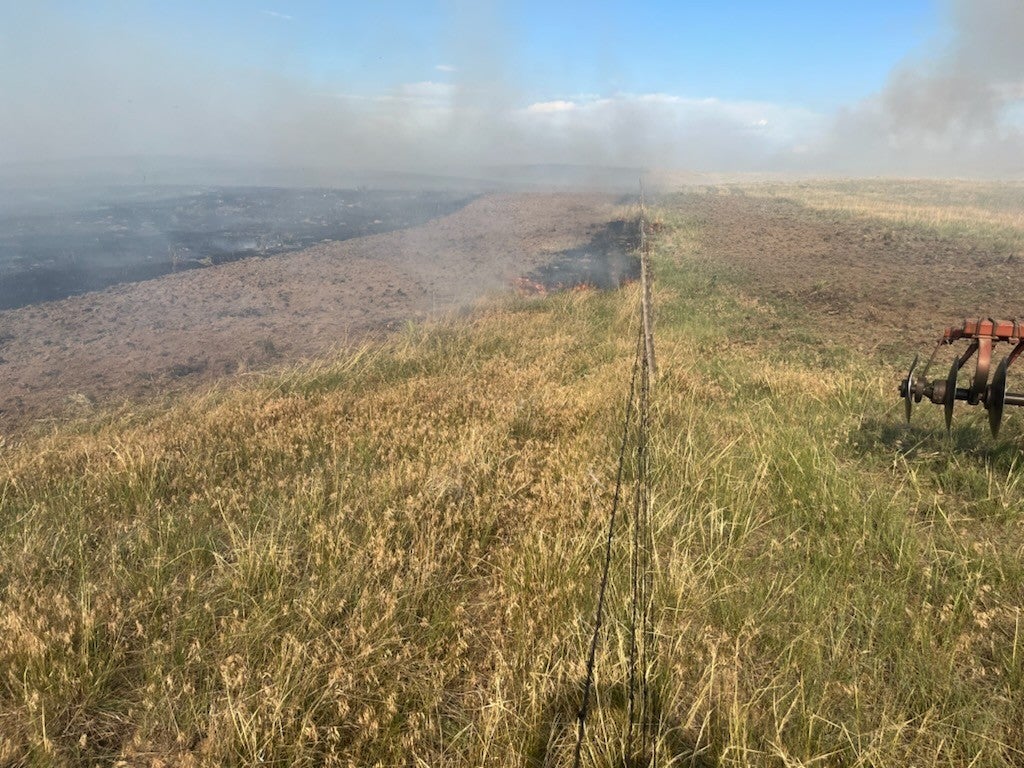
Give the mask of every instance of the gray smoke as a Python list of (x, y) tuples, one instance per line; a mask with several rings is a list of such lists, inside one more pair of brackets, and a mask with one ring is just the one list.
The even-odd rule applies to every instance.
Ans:
[[(368, 95), (358, 82), (312, 82), (288, 72), (289, 50), (255, 52), (245, 65), (232, 66), (189, 41), (132, 26), (102, 29), (47, 3), (0, 3), (0, 166), (49, 164), (66, 172), (87, 157), (95, 167), (109, 159), (131, 158), (143, 176), (155, 157), (194, 175), (224, 169), (213, 181), (230, 183), (232, 170), (260, 168), (287, 169), (294, 182), (332, 183), (335, 170), (357, 168), (479, 177), (495, 165), (562, 164), (673, 168), (709, 172), (751, 172), (1019, 176), (1024, 170), (1024, 0), (952, 0), (948, 8), (951, 33), (946, 41), (895, 68), (881, 92), (829, 116), (797, 106), (655, 93), (555, 94), (533, 104), (517, 86), (516, 40), (494, 4), (455, 0), (445, 6), (449, 24), (442, 62), (420, 80)], [(286, 14), (267, 14), (268, 23), (289, 23)]]
[(928, 55), (904, 62), (892, 72), (884, 89), (861, 103), (840, 112), (814, 161), (828, 169), (854, 173), (938, 175), (1020, 176), (1024, 171), (1024, 4), (1019, 0), (956, 0), (949, 7), (952, 37)]

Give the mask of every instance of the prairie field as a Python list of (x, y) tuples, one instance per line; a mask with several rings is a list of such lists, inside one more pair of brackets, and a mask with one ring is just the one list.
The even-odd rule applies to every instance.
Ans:
[[(138, 400), (70, 421), (23, 428), (0, 445), (0, 765), (570, 766), (637, 332), (639, 287), (579, 290), (529, 297), (500, 294), (446, 318), (405, 324), (384, 339), (164, 401)], [(944, 327), (971, 316), (1014, 317), (1024, 288), (1024, 188), (1009, 183), (862, 181), (692, 187), (661, 195), (649, 209), (658, 365), (650, 415), (656, 651), (648, 657), (657, 721), (656, 755), (624, 755), (630, 579), (625, 519), (614, 541), (607, 610), (597, 649), (595, 695), (582, 752), (586, 765), (737, 766), (1012, 766), (1024, 763), (1024, 416), (1010, 408), (998, 439), (991, 439), (984, 409), (959, 406), (948, 437), (940, 409), (923, 402), (907, 427), (895, 388), (916, 351), (926, 355)], [(625, 464), (627, 490), (637, 469), (632, 455)]]

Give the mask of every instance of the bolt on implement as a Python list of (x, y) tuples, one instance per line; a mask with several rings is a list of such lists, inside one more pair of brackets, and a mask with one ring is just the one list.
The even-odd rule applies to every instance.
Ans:
[[(993, 435), (997, 437), (1006, 405), (1024, 406), (1024, 394), (1006, 392), (1007, 369), (1024, 352), (1024, 325), (1017, 321), (997, 321), (990, 319), (965, 320), (960, 327), (947, 327), (920, 374), (916, 374), (919, 357), (915, 356), (907, 375), (899, 386), (900, 397), (904, 399), (906, 416), (909, 423), (913, 405), (925, 398), (944, 407), (947, 432), (951, 428), (954, 403), (960, 401), (972, 405), (983, 405), (988, 412), (990, 427)], [(939, 349), (962, 340), (968, 341), (968, 348), (953, 361), (947, 377), (926, 382), (927, 373)], [(959, 371), (976, 355), (975, 373), (966, 388), (958, 386)], [(994, 346), (1002, 343), (1013, 345), (1011, 351), (1000, 360), (989, 382)]]

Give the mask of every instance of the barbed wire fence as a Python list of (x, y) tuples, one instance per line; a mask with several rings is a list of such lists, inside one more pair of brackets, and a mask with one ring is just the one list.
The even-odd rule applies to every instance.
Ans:
[(658, 708), (651, 682), (651, 671), (657, 657), (654, 596), (655, 577), (653, 528), (651, 506), (650, 409), (653, 379), (656, 375), (650, 257), (646, 201), (641, 181), (638, 229), (641, 269), (641, 315), (623, 423), (615, 486), (604, 547), (596, 610), (586, 664), (586, 671), (581, 704), (578, 712), (573, 768), (580, 768), (594, 688), (595, 667), (607, 600), (619, 510), (624, 495), (623, 478), (631, 441), (635, 464), (631, 513), (626, 520), (629, 539), (629, 561), (628, 656), (626, 674), (626, 717), (623, 760), (625, 764), (657, 766)]

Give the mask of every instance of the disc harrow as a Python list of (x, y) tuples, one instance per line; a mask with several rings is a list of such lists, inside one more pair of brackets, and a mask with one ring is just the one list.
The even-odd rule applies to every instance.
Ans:
[[(958, 401), (973, 405), (983, 405), (988, 412), (989, 423), (993, 436), (997, 436), (1006, 406), (1024, 406), (1024, 394), (1007, 392), (1007, 370), (1024, 351), (1024, 324), (1017, 321), (995, 321), (990, 318), (971, 321), (965, 320), (961, 326), (946, 328), (921, 373), (916, 373), (919, 359), (916, 355), (906, 377), (899, 385), (899, 393), (905, 404), (906, 419), (909, 423), (914, 402), (919, 403), (925, 398), (936, 404), (943, 406), (947, 431), (951, 429), (954, 404)], [(955, 344), (960, 341), (968, 341), (967, 349), (953, 361), (946, 379), (927, 380), (928, 371), (941, 347)], [(1013, 347), (998, 363), (989, 382), (989, 376), (993, 359), (993, 348), (999, 344), (1009, 344)], [(972, 358), (976, 358), (974, 372), (965, 388), (958, 385), (960, 371)]]

